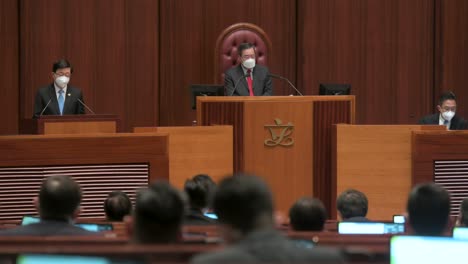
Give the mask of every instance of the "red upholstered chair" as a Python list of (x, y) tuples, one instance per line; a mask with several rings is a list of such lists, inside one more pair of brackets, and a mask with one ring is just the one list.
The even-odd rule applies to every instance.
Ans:
[(267, 61), (271, 53), (271, 41), (265, 32), (259, 27), (253, 24), (247, 23), (237, 23), (226, 28), (217, 39), (215, 51), (215, 76), (214, 83), (224, 83), (224, 72), (230, 68), (238, 64), (238, 53), (237, 48), (240, 43), (248, 42), (253, 44), (256, 48), (256, 61), (258, 64), (267, 65)]

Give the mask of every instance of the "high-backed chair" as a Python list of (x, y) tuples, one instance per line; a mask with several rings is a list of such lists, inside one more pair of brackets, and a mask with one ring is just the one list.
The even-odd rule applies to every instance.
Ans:
[(268, 36), (261, 28), (256, 25), (248, 23), (237, 23), (226, 28), (217, 39), (215, 51), (215, 74), (214, 83), (224, 83), (224, 72), (230, 68), (238, 64), (238, 52), (237, 48), (240, 43), (248, 42), (253, 44), (256, 48), (256, 63), (264, 65), (267, 65), (267, 61), (271, 53), (271, 42)]

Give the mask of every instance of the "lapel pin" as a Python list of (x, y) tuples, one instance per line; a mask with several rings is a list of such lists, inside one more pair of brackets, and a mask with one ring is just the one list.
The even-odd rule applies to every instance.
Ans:
[(67, 96), (71, 96), (71, 93), (68, 93)]

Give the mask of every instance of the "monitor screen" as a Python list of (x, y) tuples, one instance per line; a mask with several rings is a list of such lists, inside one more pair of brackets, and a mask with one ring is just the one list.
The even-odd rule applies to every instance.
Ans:
[(402, 223), (404, 224), (406, 222), (405, 217), (404, 215), (394, 215), (393, 218), (393, 222), (396, 223)]
[(205, 216), (211, 219), (218, 219), (217, 215), (215, 213), (211, 212), (207, 212), (203, 214), (205, 215), (203, 216)]
[(390, 264), (409, 264), (420, 263), (429, 264), (452, 263), (458, 263), (466, 258), (466, 250), (468, 247), (468, 240), (459, 240), (448, 237), (431, 237), (409, 236), (393, 236), (390, 241)]
[(351, 87), (351, 85), (349, 84), (325, 84), (321, 83), (319, 87), (319, 95), (350, 95)]
[[(100, 223), (76, 223), (75, 225), (84, 229), (93, 232), (110, 231), (114, 230), (112, 224)], [(26, 225), (40, 222), (40, 218), (39, 217), (31, 216), (24, 216), (22, 220), (21, 225)]]
[(453, 230), (453, 238), (458, 239), (468, 239), (468, 227), (455, 227)]
[(70, 264), (103, 264), (112, 263), (108, 259), (103, 257), (87, 256), (62, 255), (37, 254), (22, 254), (17, 257), (16, 263), (21, 264), (61, 264), (65, 263)]
[(190, 86), (192, 102), (192, 109), (196, 109), (196, 97), (199, 96), (224, 96), (224, 86), (220, 85), (197, 84), (196, 84)]
[(341, 234), (392, 234), (403, 233), (405, 232), (405, 228), (404, 224), (400, 223), (395, 223), (373, 222), (339, 222), (338, 225), (338, 233)]

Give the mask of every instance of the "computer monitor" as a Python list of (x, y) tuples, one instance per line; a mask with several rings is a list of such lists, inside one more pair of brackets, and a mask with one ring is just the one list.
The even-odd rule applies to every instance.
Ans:
[(196, 84), (194, 84), (190, 86), (192, 102), (192, 109), (196, 109), (196, 97), (199, 96), (224, 96), (224, 86), (220, 85), (197, 84)]
[[(75, 226), (77, 226), (86, 230), (93, 232), (111, 231), (114, 229), (113, 228), (112, 224), (102, 223), (75, 223)], [(35, 216), (24, 216), (22, 220), (21, 226), (22, 225), (27, 225), (40, 222), (40, 218)]]
[(393, 236), (390, 241), (390, 264), (409, 264), (420, 263), (429, 264), (452, 263), (459, 263), (466, 259), (466, 250), (468, 247), (468, 241), (455, 239), (448, 237), (434, 237), (412, 236)]
[(40, 254), (23, 254), (17, 256), (16, 263), (21, 264), (61, 264), (65, 263), (70, 264), (110, 264), (111, 262), (110, 260), (104, 257), (94, 256), (89, 256), (67, 255)]
[(402, 223), (397, 223), (375, 222), (339, 222), (338, 225), (338, 233), (341, 234), (390, 234), (405, 233), (405, 225)]
[(468, 227), (454, 227), (453, 232), (453, 238), (458, 239), (463, 239), (468, 240)]
[(321, 83), (319, 87), (319, 95), (350, 95), (351, 87), (351, 85), (349, 84), (325, 84)]

